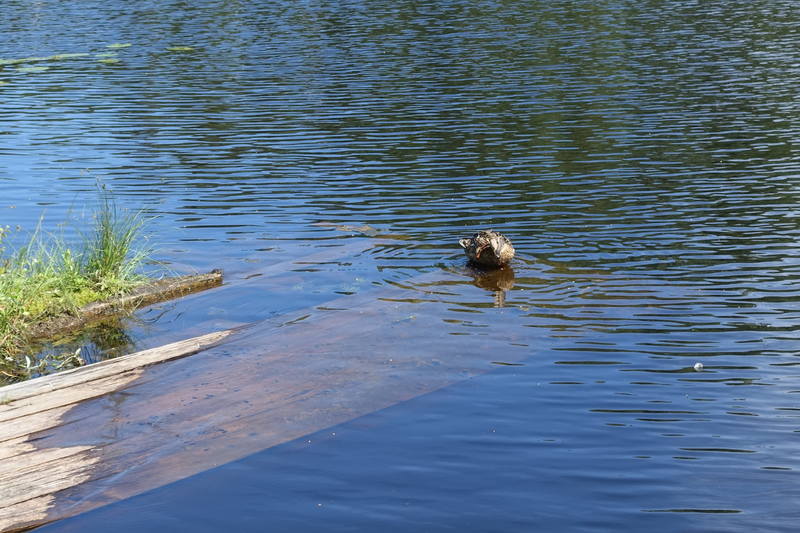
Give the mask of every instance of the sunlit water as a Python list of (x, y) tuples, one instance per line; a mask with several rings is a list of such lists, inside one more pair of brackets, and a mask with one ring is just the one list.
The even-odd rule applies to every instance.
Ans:
[[(111, 516), (121, 530), (252, 531), (530, 531), (534, 530), (793, 531), (798, 519), (798, 336), (800, 158), (795, 144), (800, 133), (798, 14), (794, 2), (465, 2), (96, 2), (7, 0), (0, 16), (0, 60), (82, 53), (79, 57), (5, 65), (0, 72), (0, 222), (30, 230), (40, 221), (46, 230), (76, 239), (75, 223), (96, 199), (97, 182), (113, 191), (120, 205), (156, 216), (149, 226), (157, 257), (178, 272), (223, 267), (231, 278), (338, 243), (371, 238), (333, 225), (368, 226), (391, 238), (366, 251), (307, 269), (292, 296), (262, 291), (231, 321), (250, 321), (411, 280), (417, 273), (464, 270), (456, 240), (476, 228), (492, 227), (511, 236), (519, 256), (504, 308), (495, 308), (492, 291), (465, 283), (442, 298), (486, 324), (512, 319), (520, 324), (516, 341), (531, 349), (522, 366), (492, 365), (502, 354), (487, 358), (488, 374), (53, 527), (101, 531)], [(145, 311), (125, 332), (127, 350), (225, 313), (233, 302), (221, 300), (216, 309)], [(465, 323), (442, 322), (442, 334), (457, 332)]]

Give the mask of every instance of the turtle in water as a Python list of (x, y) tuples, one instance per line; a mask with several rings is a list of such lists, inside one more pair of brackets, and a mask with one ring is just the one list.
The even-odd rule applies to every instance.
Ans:
[(459, 239), (459, 243), (464, 249), (466, 256), (472, 264), (485, 268), (500, 268), (508, 264), (514, 256), (515, 251), (509, 239), (503, 235), (491, 229), (479, 231), (470, 238)]

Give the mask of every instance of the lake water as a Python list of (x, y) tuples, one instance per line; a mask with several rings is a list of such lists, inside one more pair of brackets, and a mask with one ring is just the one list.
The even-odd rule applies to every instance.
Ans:
[[(364, 242), (363, 251), (298, 270), (293, 286), (223, 297), (211, 308), (160, 306), (124, 323), (115, 342), (87, 344), (127, 351), (188, 332), (215, 318), (245, 323), (388, 287), (407, 286), (410, 301), (424, 292), (412, 282), (419, 274), (454, 273), (464, 279), (441, 297), (466, 318), (419, 326), (445, 335), (475, 324), (517, 324), (506, 346), (528, 350), (519, 367), (503, 365), (504, 343), (498, 342), (477, 377), (44, 529), (56, 531), (125, 531), (556, 531), (795, 531), (800, 493), (800, 371), (800, 211), (800, 99), (800, 14), (791, 0), (747, 2), (519, 1), (229, 1), (5, 0), (0, 21), (0, 60), (82, 54), (6, 65), (0, 71), (0, 223), (44, 230), (75, 238), (75, 223), (96, 200), (98, 183), (111, 190), (120, 205), (156, 216), (149, 226), (156, 257), (178, 273), (222, 267), (230, 280), (340, 244)], [(510, 235), (518, 253), (513, 284), (500, 308), (492, 291), (472, 284), (456, 240), (487, 226)], [(377, 240), (352, 229), (366, 224), (384, 238)]]

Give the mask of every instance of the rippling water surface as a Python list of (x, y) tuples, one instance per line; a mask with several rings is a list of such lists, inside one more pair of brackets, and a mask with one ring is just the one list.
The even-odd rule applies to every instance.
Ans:
[[(158, 257), (178, 272), (223, 267), (234, 280), (274, 263), (360, 239), (367, 251), (305, 269), (294, 293), (259, 291), (234, 320), (252, 321), (343, 295), (401, 285), (423, 294), (413, 280), (418, 273), (452, 272), (465, 274), (440, 297), (467, 318), (434, 325), (444, 333), (462, 332), (465, 323), (517, 323), (515, 342), (530, 350), (521, 367), (502, 365), (503, 351), (487, 355), (485, 375), (56, 526), (100, 531), (110, 515), (122, 530), (370, 531), (529, 531), (534, 530), (793, 531), (798, 519), (799, 315), (800, 102), (799, 14), (795, 2), (469, 1), (156, 2), (5, 0), (0, 21), (0, 59), (82, 55), (4, 65), (0, 71), (0, 222), (32, 229), (42, 215), (44, 228), (74, 236), (64, 219), (79, 219), (100, 181), (124, 206), (156, 216), (150, 227)], [(492, 227), (511, 236), (518, 253), (513, 284), (500, 308), (491, 290), (473, 285), (455, 242), (479, 227)], [(233, 302), (221, 300), (217, 309), (160, 309), (143, 313), (123, 332), (130, 349), (225, 313)], [(353, 229), (366, 224), (381, 240)]]

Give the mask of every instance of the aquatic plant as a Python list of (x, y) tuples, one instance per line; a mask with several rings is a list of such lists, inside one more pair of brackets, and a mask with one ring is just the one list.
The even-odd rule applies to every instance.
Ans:
[[(50, 69), (46, 66), (40, 66), (32, 65), (30, 63), (51, 62), (84, 57), (92, 55), (86, 52), (68, 53), (56, 54), (49, 56), (33, 56), (21, 58), (5, 59), (0, 58), (0, 70), (7, 66), (14, 67), (17, 72), (24, 73), (33, 73), (40, 72)], [(99, 62), (105, 64), (118, 64), (120, 61), (116, 58), (118, 50), (131, 47), (132, 43), (115, 43), (105, 46), (108, 51), (93, 54), (95, 57), (100, 58)], [(184, 51), (193, 49), (187, 47), (176, 47)]]
[(110, 195), (102, 193), (100, 206), (95, 214), (93, 231), (85, 238), (84, 253), (81, 263), (82, 273), (86, 278), (103, 288), (112, 291), (122, 289), (129, 286), (131, 281), (140, 281), (142, 277), (135, 275), (135, 270), (151, 254), (149, 249), (136, 247), (146, 220), (141, 212), (120, 212)]
[(18, 66), (15, 71), (22, 73), (34, 73), (43, 72), (49, 70), (49, 67), (43, 66)]
[(56, 61), (87, 56), (90, 54), (86, 53), (66, 53), (64, 54), (59, 54), (48, 56), (29, 57), (14, 59), (0, 59), (0, 67), (7, 65), (15, 65), (27, 63), (50, 61)]
[(94, 213), (91, 228), (78, 249), (68, 246), (60, 238), (44, 234), (39, 226), (29, 238), (25, 246), (10, 252), (1, 246), (10, 229), (6, 227), (0, 231), (0, 376), (8, 381), (26, 378), (41, 372), (45, 368), (57, 368), (79, 364), (80, 356), (76, 353), (51, 355), (46, 358), (35, 358), (25, 353), (27, 328), (54, 315), (76, 312), (82, 306), (130, 291), (147, 279), (137, 273), (137, 268), (149, 256), (150, 250), (141, 246), (143, 228), (145, 220), (141, 213), (120, 212), (108, 194), (102, 194), (99, 209)]

